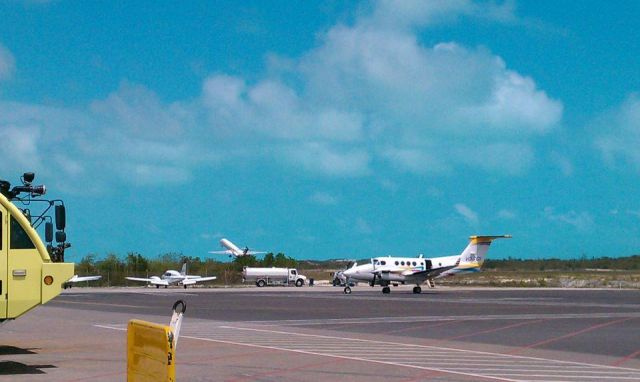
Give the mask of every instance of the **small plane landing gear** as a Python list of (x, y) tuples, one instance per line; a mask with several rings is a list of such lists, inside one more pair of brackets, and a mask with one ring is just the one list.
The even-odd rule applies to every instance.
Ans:
[(413, 293), (416, 294), (420, 294), (421, 292), (421, 287), (419, 286), (417, 286), (413, 288)]
[(385, 294), (389, 294), (390, 292), (390, 287), (388, 286), (386, 286), (382, 288), (382, 293)]
[(343, 291), (345, 295), (346, 294), (351, 294), (351, 292), (352, 292), (350, 287), (348, 286), (346, 286)]
[(169, 287), (166, 285), (163, 287), (166, 289)]
[(156, 288), (159, 289), (160, 285), (156, 285)]
[(187, 285), (184, 285), (184, 289), (187, 289)]

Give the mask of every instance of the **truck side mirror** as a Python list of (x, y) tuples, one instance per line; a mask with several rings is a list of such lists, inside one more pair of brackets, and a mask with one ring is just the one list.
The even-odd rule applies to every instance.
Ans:
[(65, 206), (63, 205), (57, 205), (55, 206), (56, 228), (58, 230), (64, 230), (66, 226), (66, 213)]
[(45, 225), (45, 242), (50, 243), (53, 241), (53, 223), (49, 222), (46, 222)]
[(66, 242), (66, 233), (63, 231), (57, 231), (55, 237), (56, 235), (56, 242), (58, 243), (62, 243)]

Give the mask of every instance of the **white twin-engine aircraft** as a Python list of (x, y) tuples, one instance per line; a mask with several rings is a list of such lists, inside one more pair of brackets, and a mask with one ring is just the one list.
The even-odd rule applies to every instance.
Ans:
[(133, 281), (147, 282), (148, 283), (154, 285), (158, 288), (161, 286), (167, 287), (172, 284), (183, 285), (186, 290), (188, 285), (194, 285), (198, 282), (201, 282), (214, 280), (218, 277), (213, 276), (211, 277), (205, 277), (186, 274), (186, 263), (184, 263), (180, 272), (173, 270), (168, 270), (161, 276), (152, 276), (149, 278), (126, 277), (126, 279)]
[(226, 254), (232, 257), (237, 257), (249, 255), (254, 255), (267, 253), (262, 251), (252, 251), (247, 247), (241, 249), (233, 243), (226, 238), (222, 238), (220, 241), (221, 246), (228, 249), (221, 251), (211, 251), (208, 253), (215, 254)]
[(389, 285), (408, 284), (414, 284), (413, 293), (421, 293), (421, 286), (426, 280), (431, 288), (435, 286), (433, 279), (448, 276), (480, 271), (490, 244), (493, 240), (503, 238), (511, 238), (510, 234), (500, 236), (471, 236), (469, 244), (460, 255), (454, 256), (427, 258), (421, 257), (386, 257), (372, 258), (370, 263), (358, 266), (357, 263), (342, 273), (347, 279), (347, 283), (344, 289), (345, 294), (351, 294), (350, 280), (361, 281), (367, 281), (372, 286), (379, 285), (383, 287), (382, 292), (386, 294), (391, 292)]

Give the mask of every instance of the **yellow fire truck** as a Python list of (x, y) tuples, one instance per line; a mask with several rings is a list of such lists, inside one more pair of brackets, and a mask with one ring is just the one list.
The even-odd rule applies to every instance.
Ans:
[[(61, 200), (50, 200), (42, 198), (46, 191), (45, 186), (32, 184), (35, 177), (34, 173), (25, 173), (21, 178), (21, 185), (12, 187), (8, 181), (0, 180), (0, 322), (9, 319), (15, 319), (38, 305), (43, 304), (60, 294), (64, 282), (71, 278), (74, 272), (74, 263), (64, 263), (64, 251), (71, 245), (65, 240), (66, 212), (64, 204)], [(37, 231), (43, 225), (46, 245), (42, 241)], [(50, 213), (55, 214), (55, 245), (54, 242), (54, 221)], [(32, 215), (32, 211), (39, 211)]]

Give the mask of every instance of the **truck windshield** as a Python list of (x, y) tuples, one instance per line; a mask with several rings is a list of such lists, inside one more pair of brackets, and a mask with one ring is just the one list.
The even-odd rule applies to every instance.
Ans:
[(34, 249), (35, 245), (28, 236), (26, 232), (23, 228), (12, 215), (10, 221), (10, 249)]

